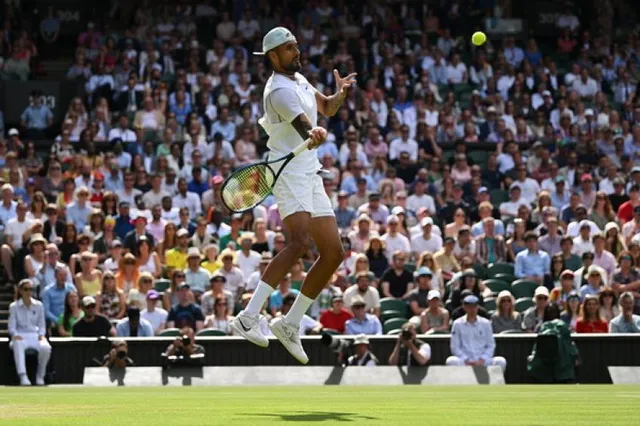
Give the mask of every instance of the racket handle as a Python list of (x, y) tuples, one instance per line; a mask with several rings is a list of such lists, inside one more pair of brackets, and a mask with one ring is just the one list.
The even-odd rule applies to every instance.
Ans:
[(309, 138), (302, 143), (293, 150), (292, 152), (294, 156), (294, 157), (298, 155), (307, 149), (309, 144), (311, 141), (311, 139)]

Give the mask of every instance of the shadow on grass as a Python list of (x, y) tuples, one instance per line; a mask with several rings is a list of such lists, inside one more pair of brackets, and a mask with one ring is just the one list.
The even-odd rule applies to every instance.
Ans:
[(244, 417), (257, 417), (270, 418), (285, 422), (321, 422), (325, 421), (340, 422), (352, 422), (358, 420), (377, 420), (376, 417), (369, 416), (353, 413), (325, 412), (308, 412), (297, 412), (284, 414), (270, 413), (257, 413), (245, 414)]

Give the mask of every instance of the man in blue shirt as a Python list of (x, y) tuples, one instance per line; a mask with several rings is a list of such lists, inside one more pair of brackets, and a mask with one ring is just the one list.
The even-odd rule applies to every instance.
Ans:
[(74, 285), (67, 281), (67, 270), (66, 265), (62, 264), (55, 268), (55, 282), (45, 287), (42, 297), (46, 316), (47, 328), (56, 323), (60, 315), (64, 313), (65, 305), (65, 301), (68, 293), (76, 290)]
[(363, 172), (364, 168), (363, 164), (358, 161), (354, 161), (351, 166), (351, 176), (346, 177), (342, 182), (340, 189), (341, 190), (346, 192), (350, 195), (356, 193), (357, 189), (357, 184), (360, 179), (365, 179), (367, 186), (367, 190), (372, 192), (377, 190), (377, 186), (373, 179), (368, 175)]
[(212, 123), (210, 135), (214, 135), (218, 133), (222, 134), (223, 138), (230, 142), (234, 142), (235, 138), (236, 125), (229, 119), (229, 112), (228, 108), (224, 107), (220, 109), (218, 120)]
[(633, 314), (634, 310), (634, 297), (632, 292), (624, 292), (620, 297), (619, 302), (621, 310), (620, 314), (612, 319), (609, 324), (609, 333), (640, 333), (640, 316)]
[(334, 210), (339, 229), (347, 229), (351, 227), (353, 221), (356, 217), (356, 210), (348, 206), (348, 200), (349, 194), (343, 190), (338, 193), (338, 206)]
[(127, 316), (119, 321), (116, 326), (116, 333), (118, 337), (153, 337), (153, 327), (148, 321), (140, 317), (140, 308), (134, 304), (134, 306), (129, 307), (127, 311)]
[(345, 324), (345, 334), (358, 335), (356, 334), (377, 335), (382, 335), (382, 326), (379, 319), (375, 316), (366, 312), (365, 306), (366, 306), (364, 299), (360, 296), (355, 296), (351, 303), (351, 308), (354, 315), (354, 318), (348, 320)]
[(120, 240), (124, 240), (127, 234), (134, 229), (134, 225), (131, 223), (130, 210), (130, 204), (124, 201), (119, 203), (119, 214), (115, 220), (114, 231)]
[(537, 236), (534, 232), (530, 231), (525, 234), (525, 242), (527, 249), (521, 252), (516, 256), (515, 267), (515, 276), (520, 279), (526, 279), (534, 281), (541, 285), (544, 283), (544, 276), (550, 273), (550, 256), (545, 252), (538, 249), (537, 244)]
[(82, 231), (88, 223), (89, 216), (93, 213), (93, 209), (89, 203), (87, 202), (89, 197), (89, 190), (85, 187), (80, 187), (76, 193), (76, 201), (67, 207), (66, 216), (67, 222), (70, 222), (74, 224), (77, 230)]
[(32, 139), (44, 139), (46, 129), (53, 123), (53, 114), (48, 106), (42, 104), (41, 100), (42, 94), (36, 90), (32, 94), (32, 104), (25, 109), (21, 116), (21, 126), (28, 128), (28, 137)]

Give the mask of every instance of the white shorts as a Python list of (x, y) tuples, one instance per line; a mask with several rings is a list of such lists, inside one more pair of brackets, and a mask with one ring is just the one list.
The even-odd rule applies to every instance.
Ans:
[(308, 212), (314, 217), (335, 216), (330, 200), (324, 189), (323, 182), (321, 176), (316, 173), (294, 173), (283, 171), (274, 186), (273, 193), (277, 201), (281, 220), (292, 214), (298, 212)]

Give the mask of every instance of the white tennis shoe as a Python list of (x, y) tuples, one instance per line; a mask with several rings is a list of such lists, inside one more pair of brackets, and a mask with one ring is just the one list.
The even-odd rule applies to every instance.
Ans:
[(269, 340), (262, 333), (259, 326), (260, 316), (259, 314), (253, 315), (246, 314), (242, 310), (230, 324), (235, 334), (239, 335), (258, 346), (265, 348), (269, 346)]
[(293, 357), (303, 364), (307, 364), (309, 360), (302, 346), (299, 334), (299, 326), (288, 324), (282, 317), (274, 320), (269, 326), (272, 332), (276, 337)]

